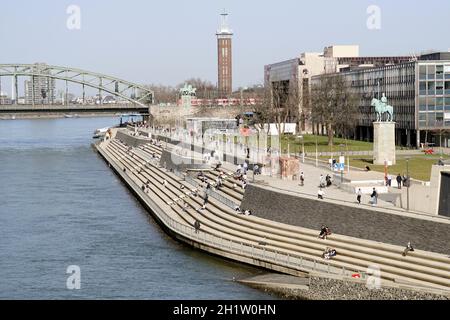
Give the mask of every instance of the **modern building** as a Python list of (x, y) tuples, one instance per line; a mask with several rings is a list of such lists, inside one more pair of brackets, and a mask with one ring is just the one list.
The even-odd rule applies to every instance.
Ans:
[(217, 38), (218, 56), (218, 85), (219, 97), (227, 97), (231, 95), (232, 91), (232, 38), (233, 34), (232, 30), (228, 27), (228, 13), (221, 13), (221, 20), (220, 27), (216, 33)]
[[(55, 99), (55, 79), (49, 77), (41, 76), (32, 76), (30, 80), (26, 80), (24, 83), (25, 97), (25, 104), (53, 104)], [(39, 74), (48, 74), (49, 72), (45, 70), (46, 64), (39, 63), (33, 65), (33, 72)]]
[(273, 93), (275, 91), (282, 92), (286, 96), (295, 91), (298, 96), (298, 119), (291, 118), (287, 120), (298, 122), (300, 127), (299, 130), (303, 132), (312, 132), (313, 129), (311, 124), (308, 120), (309, 116), (308, 103), (312, 77), (320, 75), (355, 70), (362, 70), (370, 68), (393, 65), (400, 63), (411, 61), (413, 57), (407, 56), (367, 57), (359, 57), (359, 45), (332, 45), (324, 48), (323, 52), (306, 52), (301, 54), (296, 58), (264, 66), (264, 76), (266, 88), (270, 87)]
[[(356, 139), (373, 141), (373, 121), (375, 121), (375, 113), (371, 103), (372, 98), (380, 98), (383, 93), (388, 99), (388, 104), (393, 106), (396, 125), (396, 145), (421, 147), (421, 143), (430, 142), (438, 145), (449, 146), (450, 120), (450, 52), (428, 54), (417, 57), (415, 61), (403, 62), (372, 68), (366, 68), (340, 72), (339, 75), (344, 77), (352, 89), (360, 97), (359, 108), (359, 120), (355, 132)], [(313, 77), (312, 82), (318, 81), (325, 76), (336, 76), (338, 73), (331, 75), (320, 75)]]
[(0, 92), (0, 105), (8, 105), (12, 104), (12, 102), (11, 98), (8, 97), (6, 93), (2, 92)]

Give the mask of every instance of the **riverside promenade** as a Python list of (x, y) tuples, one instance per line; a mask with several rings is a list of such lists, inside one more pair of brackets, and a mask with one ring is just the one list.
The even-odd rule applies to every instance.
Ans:
[[(218, 199), (233, 199), (241, 204), (245, 203), (247, 190), (234, 189), (228, 180), (224, 188), (213, 191), (222, 197), (210, 196), (206, 207), (202, 208), (205, 190), (200, 181), (195, 182), (197, 176), (186, 172), (178, 172), (166, 169), (158, 161), (164, 151), (164, 144), (155, 147), (146, 137), (135, 137), (125, 130), (120, 132), (112, 139), (95, 145), (97, 151), (122, 179), (165, 230), (174, 237), (197, 248), (226, 258), (293, 275), (336, 279), (364, 284), (375, 275), (379, 278), (381, 287), (397, 290), (410, 290), (445, 295), (450, 287), (450, 267), (448, 257), (442, 254), (418, 249), (402, 258), (403, 246), (335, 233), (327, 240), (318, 239), (318, 229), (284, 223), (262, 218), (255, 209), (254, 216), (239, 215), (223, 201)], [(320, 258), (326, 246), (335, 247), (340, 254), (330, 260)], [(314, 204), (321, 203), (312, 195), (306, 195), (305, 199), (314, 200)], [(216, 173), (212, 170), (204, 172), (213, 179)], [(258, 183), (265, 184), (257, 176), (255, 183), (251, 185), (257, 187)], [(376, 269), (381, 267), (382, 273), (377, 275)], [(195, 228), (196, 221), (200, 222), (200, 228)]]

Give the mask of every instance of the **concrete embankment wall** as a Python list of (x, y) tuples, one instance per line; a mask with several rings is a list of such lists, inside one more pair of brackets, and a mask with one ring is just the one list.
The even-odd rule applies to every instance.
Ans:
[(190, 169), (209, 169), (212, 167), (208, 164), (204, 163), (197, 163), (201, 161), (193, 159), (179, 156), (164, 149), (161, 154), (160, 165), (168, 169), (172, 169), (181, 172)]
[(312, 229), (320, 230), (320, 226), (324, 224), (330, 227), (332, 232), (353, 237), (382, 242), (401, 246), (405, 246), (409, 240), (415, 248), (438, 253), (450, 254), (450, 224), (437, 222), (356, 207), (337, 204), (320, 200), (287, 194), (253, 185), (248, 185), (240, 208), (252, 210), (256, 216), (267, 219)]
[(143, 144), (149, 143), (149, 141), (150, 140), (137, 137), (133, 137), (125, 133), (120, 130), (117, 130), (117, 132), (115, 138), (120, 140), (122, 141), (129, 146), (137, 147)]

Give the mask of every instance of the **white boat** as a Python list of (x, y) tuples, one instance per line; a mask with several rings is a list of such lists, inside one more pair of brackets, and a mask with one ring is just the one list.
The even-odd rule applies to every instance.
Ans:
[(96, 129), (94, 132), (93, 138), (95, 139), (103, 137), (106, 133), (108, 131), (109, 127), (103, 127), (105, 128)]

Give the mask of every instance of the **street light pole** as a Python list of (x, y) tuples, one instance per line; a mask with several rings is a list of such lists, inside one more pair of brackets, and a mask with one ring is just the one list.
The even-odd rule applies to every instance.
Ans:
[(302, 135), (302, 161), (304, 164), (305, 160), (305, 155), (304, 142), (304, 138)]
[(406, 167), (407, 173), (406, 180), (405, 180), (407, 184), (407, 211), (409, 211), (409, 158), (406, 158)]
[(241, 116), (243, 113), (243, 88), (241, 88), (240, 91), (240, 100), (241, 112)]
[(302, 163), (306, 162), (305, 161), (305, 157), (304, 142), (304, 137), (303, 135), (299, 135), (298, 138), (302, 140)]
[(315, 143), (316, 159), (316, 167), (318, 167), (318, 146), (317, 135), (315, 138)]
[[(345, 158), (343, 159), (344, 161), (343, 162), (339, 161), (339, 166), (341, 181), (341, 185), (343, 182), (343, 178), (344, 168), (341, 168), (341, 162), (345, 167)], [(342, 150), (343, 145), (341, 144), (339, 145), (340, 149), (340, 154), (341, 156), (340, 158), (339, 160), (342, 160), (342, 158), (341, 157), (345, 157), (344, 156), (344, 152)]]

